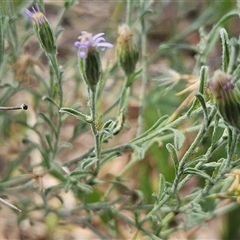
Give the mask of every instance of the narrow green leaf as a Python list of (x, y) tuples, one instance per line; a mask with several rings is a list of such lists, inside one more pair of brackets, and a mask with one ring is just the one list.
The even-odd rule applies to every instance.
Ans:
[[(235, 77), (233, 73), (237, 68), (238, 64), (238, 59), (237, 61), (239, 54), (240, 47), (239, 44), (239, 40), (237, 38), (233, 37), (229, 40), (230, 54), (230, 58), (229, 62), (228, 71), (227, 73), (233, 76), (232, 78), (234, 83), (235, 81)], [(236, 79), (238, 80), (239, 78), (237, 77)]]
[(158, 195), (158, 200), (160, 201), (164, 196), (166, 184), (165, 183), (165, 179), (163, 175), (161, 174), (159, 174), (159, 180)]
[(56, 138), (57, 136), (57, 131), (50, 119), (43, 113), (38, 113), (38, 116), (42, 118), (48, 125), (51, 129), (55, 135)]
[(82, 183), (79, 182), (77, 185), (79, 189), (87, 194), (92, 193), (93, 192), (93, 188), (89, 185)]
[(3, 17), (2, 13), (0, 9), (0, 69), (3, 61), (4, 53), (4, 41), (3, 26), (3, 21), (4, 15)]
[(56, 106), (59, 110), (60, 107), (59, 106), (51, 97), (47, 96), (43, 96), (42, 99), (43, 100), (45, 100)]
[[(204, 96), (207, 82), (208, 78), (208, 67), (206, 66), (202, 66), (200, 72), (200, 82), (198, 92)], [(195, 99), (193, 103), (187, 113), (188, 116), (190, 116), (193, 111), (194, 111), (197, 106), (199, 100), (197, 99)]]
[(79, 119), (85, 122), (89, 123), (93, 120), (92, 119), (90, 116), (83, 114), (83, 113), (71, 108), (63, 107), (65, 108), (61, 108), (59, 111), (59, 112), (64, 113), (66, 113), (75, 117), (78, 119)]
[(205, 162), (209, 159), (205, 156), (207, 155), (202, 155), (198, 157), (184, 164), (184, 165), (186, 168), (196, 164), (200, 162), (204, 163)]
[(65, 184), (64, 189), (66, 193), (71, 189), (73, 185), (72, 182), (68, 181), (67, 180), (66, 186)]
[(202, 66), (200, 70), (200, 82), (198, 92), (199, 90), (200, 94), (204, 95), (206, 87), (206, 86), (208, 79), (208, 67), (206, 66)]
[(170, 128), (166, 128), (166, 130), (169, 130), (173, 132), (174, 134), (174, 147), (177, 148), (175, 149), (179, 151), (181, 148), (185, 140), (185, 137), (181, 130)]
[(0, 84), (3, 77), (6, 72), (6, 70), (8, 66), (7, 66), (9, 62), (8, 63), (9, 59), (9, 55), (11, 54), (5, 53), (4, 52), (5, 56), (6, 57), (4, 57), (0, 67)]
[(214, 26), (208, 35), (207, 40), (205, 44), (205, 48), (203, 52), (203, 57), (202, 61), (205, 62), (206, 62), (206, 59), (211, 50), (212, 50), (214, 42), (218, 39), (215, 38), (215, 36), (217, 36), (219, 29), (226, 21), (234, 17), (236, 17), (238, 16), (238, 12), (235, 8), (234, 10), (230, 11), (223, 16)]
[(202, 107), (205, 119), (206, 119), (206, 122), (208, 122), (208, 113), (204, 98), (204, 97), (200, 92), (196, 92), (195, 95)]
[(220, 167), (221, 163), (214, 162), (210, 162), (210, 163), (203, 164), (201, 167), (201, 170), (208, 170), (206, 171), (210, 170), (214, 170), (219, 167)]
[(228, 70), (228, 68), (230, 60), (229, 42), (229, 40), (228, 35), (225, 29), (223, 28), (221, 28), (220, 31), (220, 35), (222, 43), (222, 70), (225, 72), (229, 71)]
[(237, 160), (233, 162), (232, 163), (233, 168), (238, 167), (240, 166), (240, 159)]
[(128, 101), (130, 92), (130, 88), (129, 87), (125, 87), (127, 88), (124, 88), (121, 94), (119, 105), (119, 110), (118, 115), (120, 115), (122, 113), (125, 118), (127, 112), (128, 106)]
[(179, 162), (174, 146), (172, 144), (168, 143), (166, 146), (167, 149), (170, 154), (174, 164), (175, 170), (175, 172), (177, 172), (179, 164)]
[(161, 224), (163, 227), (171, 222), (172, 222), (173, 218), (175, 217), (175, 213), (174, 212), (170, 212), (167, 214), (166, 215), (162, 220)]
[(101, 160), (100, 164), (100, 168), (109, 162), (117, 157), (121, 156), (121, 153), (119, 152), (114, 152), (110, 154), (102, 160)]
[(65, 0), (64, 7), (67, 9), (73, 5), (75, 4), (75, 0)]
[(13, 82), (11, 83), (7, 83), (0, 85), (0, 89), (1, 87), (3, 89), (8, 87), (12, 89), (18, 89), (16, 88), (20, 85), (19, 84), (18, 82)]
[(85, 177), (90, 174), (91, 174), (91, 172), (82, 170), (76, 170), (72, 172), (69, 174), (69, 176), (73, 176), (81, 178), (81, 177)]
[(45, 137), (49, 147), (51, 150), (51, 152), (53, 148), (52, 145), (52, 140), (50, 135), (49, 132), (46, 132), (45, 135)]
[(51, 172), (50, 170), (51, 175), (52, 175), (58, 179), (59, 179), (64, 182), (65, 181), (67, 180), (66, 175), (67, 177), (67, 174), (59, 164), (60, 163), (54, 162), (52, 162), (51, 165)]
[(51, 194), (52, 196), (57, 198), (63, 205), (64, 203), (63, 197), (57, 194), (52, 191)]
[(131, 75), (129, 79), (128, 78), (127, 87), (129, 87), (137, 80), (140, 75), (142, 71), (142, 69), (139, 70)]
[(137, 240), (138, 239), (138, 235), (139, 231), (136, 231), (136, 232), (133, 237), (132, 240)]
[(164, 125), (165, 121), (168, 117), (167, 115), (163, 116), (156, 121), (150, 128), (138, 137), (134, 138), (132, 141), (133, 144), (134, 142), (142, 139), (147, 136), (147, 135), (152, 133), (158, 129), (162, 126)]
[(239, 17), (240, 17), (240, 0), (237, 0), (237, 5)]
[(81, 168), (84, 169), (88, 168), (89, 167), (98, 161), (98, 159), (94, 157), (95, 158), (88, 158), (83, 161), (81, 165)]
[(61, 143), (58, 147), (58, 151), (62, 151), (60, 150), (67, 148), (71, 148), (74, 146), (69, 142), (65, 142)]
[(47, 196), (49, 194), (54, 195), (54, 192), (60, 192), (55, 190), (57, 190), (62, 189), (60, 190), (64, 189), (65, 185), (66, 185), (66, 181), (65, 181), (63, 182), (62, 182), (59, 184), (54, 185), (50, 187), (48, 187), (45, 189), (45, 193), (43, 193)]
[[(1, 176), (1, 181), (4, 181), (5, 178), (10, 178), (12, 173), (13, 173), (15, 169), (16, 170), (21, 163), (24, 162), (29, 155), (32, 151), (33, 150), (35, 149), (35, 146), (32, 145), (30, 146), (26, 149), (25, 150), (18, 154), (17, 158), (10, 161), (10, 157), (8, 160), (8, 165), (11, 165), (6, 170), (4, 168), (4, 171)], [(11, 166), (12, 165), (13, 168), (11, 168)]]
[(204, 172), (200, 170), (193, 168), (188, 168), (184, 169), (184, 174), (188, 174), (195, 175), (202, 177), (205, 179), (207, 179), (211, 182), (212, 181), (210, 176)]

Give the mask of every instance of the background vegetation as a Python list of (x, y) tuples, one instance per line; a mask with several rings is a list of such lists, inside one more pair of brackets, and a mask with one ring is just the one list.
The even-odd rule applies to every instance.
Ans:
[[(239, 215), (239, 165), (238, 134), (236, 130), (226, 125), (216, 109), (207, 90), (207, 83), (216, 69), (221, 69), (234, 77), (237, 86), (239, 77), (239, 27), (240, 3), (235, 1), (140, 1), (136, 0), (108, 1), (77, 1), (71, 0), (59, 1), (1, 0), (0, 8), (0, 106), (20, 106), (23, 102), (28, 105), (28, 111), (0, 111), (1, 136), (0, 165), (0, 194), (1, 198), (0, 223), (0, 239), (239, 239), (239, 225), (237, 219)], [(97, 135), (91, 132), (91, 125), (80, 116), (78, 112), (89, 115), (91, 111), (88, 88), (80, 75), (77, 50), (74, 44), (82, 30), (95, 34), (104, 31), (107, 42), (114, 44), (113, 48), (100, 53), (103, 70), (103, 75), (97, 91), (95, 125), (101, 138), (101, 157), (97, 160), (94, 139)], [(127, 23), (133, 32), (133, 39), (139, 51), (139, 58), (130, 85), (126, 87), (126, 76), (118, 63), (116, 50), (118, 26)], [(57, 40), (58, 53), (55, 59), (40, 46), (33, 28), (34, 24), (24, 11), (38, 6), (48, 20)], [(7, 201), (15, 206), (7, 206)], [(121, 131), (115, 131), (121, 125)]]

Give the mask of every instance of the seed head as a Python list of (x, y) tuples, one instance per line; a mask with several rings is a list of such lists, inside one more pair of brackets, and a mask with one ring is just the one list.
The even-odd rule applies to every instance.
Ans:
[(120, 65), (124, 71), (127, 76), (129, 76), (134, 73), (136, 64), (138, 60), (139, 53), (137, 48), (133, 41), (132, 36), (133, 38), (133, 33), (131, 29), (130, 29), (128, 25), (124, 24), (125, 25), (119, 26), (118, 30), (117, 49), (117, 54)]

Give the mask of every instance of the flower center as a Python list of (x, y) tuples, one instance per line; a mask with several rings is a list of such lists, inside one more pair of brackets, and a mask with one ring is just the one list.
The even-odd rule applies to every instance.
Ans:
[(45, 18), (43, 13), (41, 12), (37, 12), (33, 14), (32, 17), (36, 23), (40, 23), (44, 21), (44, 17)]
[(91, 38), (91, 34), (87, 33), (86, 33), (83, 35), (78, 37), (78, 40), (82, 43), (89, 42), (90, 38)]

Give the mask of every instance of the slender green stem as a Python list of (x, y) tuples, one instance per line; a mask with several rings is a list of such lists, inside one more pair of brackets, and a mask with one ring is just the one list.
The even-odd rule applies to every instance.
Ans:
[(129, 25), (130, 27), (131, 23), (132, 10), (133, 4), (133, 0), (127, 0), (127, 8), (126, 17), (126, 21), (127, 25)]
[(101, 156), (101, 147), (100, 136), (97, 127), (97, 122), (96, 105), (96, 89), (90, 90), (89, 88), (89, 95), (90, 113), (92, 120), (91, 124), (91, 128), (94, 139), (95, 151), (95, 155), (97, 159), (96, 166), (96, 170), (95, 168), (96, 174), (99, 170), (99, 164)]
[(174, 193), (179, 189), (179, 185), (183, 172), (184, 166), (189, 159), (190, 159), (196, 148), (202, 141), (209, 127), (210, 127), (208, 118), (212, 119), (215, 115), (216, 114), (216, 110), (214, 107), (209, 115), (209, 116), (205, 116), (205, 118), (201, 128), (193, 142), (189, 148), (184, 155), (179, 163), (178, 170), (176, 174), (176, 176), (173, 183), (172, 190)]
[[(141, 90), (139, 100), (140, 105), (139, 110), (138, 122), (137, 135), (138, 136), (142, 133), (143, 129), (143, 115), (145, 103), (145, 98), (147, 82), (147, 48), (146, 50), (147, 42), (146, 32), (145, 19), (145, 15), (143, 14), (143, 16), (141, 18), (141, 40), (142, 58), (141, 62), (142, 66), (142, 77)], [(145, 6), (145, 1), (140, 1), (141, 7), (141, 12), (144, 13), (146, 11)]]
[(224, 166), (223, 167), (217, 175), (213, 181), (209, 182), (208, 183), (199, 194), (200, 195), (197, 195), (195, 199), (188, 204), (184, 206), (181, 210), (183, 210), (183, 211), (189, 207), (190, 207), (191, 204), (199, 202), (202, 198), (206, 196), (215, 184), (219, 182), (223, 177), (230, 169), (230, 166), (236, 152), (237, 145), (239, 136), (239, 132), (234, 127), (233, 132), (232, 139), (229, 139), (229, 144), (228, 149), (229, 147), (229, 152), (227, 158), (225, 162), (223, 162)]
[[(171, 191), (172, 193), (176, 193), (182, 175), (182, 171), (185, 164), (189, 159), (193, 153), (198, 144), (202, 141), (203, 137), (204, 137), (207, 130), (206, 125), (206, 123), (205, 124), (200, 125), (200, 129), (194, 141), (191, 145), (190, 147), (181, 160), (179, 164), (178, 171), (177, 170), (176, 176), (173, 183)], [(144, 220), (145, 222), (145, 220), (150, 218), (150, 216), (160, 209), (171, 197), (171, 195), (166, 195), (158, 204), (154, 206), (154, 207), (147, 215)], [(174, 124), (175, 126), (174, 122), (169, 125)], [(174, 121), (177, 122), (178, 122), (178, 120)], [(213, 110), (213, 112), (212, 115), (214, 112)], [(206, 122), (206, 119), (205, 121)]]
[[(213, 211), (208, 214), (205, 219), (205, 223), (206, 223), (214, 218), (219, 217), (217, 216), (222, 216), (238, 208), (239, 205), (235, 202), (228, 204), (222, 207), (216, 208), (217, 209)], [(186, 227), (182, 224), (177, 227), (170, 228), (166, 230), (162, 231), (160, 236), (165, 239), (170, 234), (177, 231), (178, 230), (184, 229), (186, 232)], [(199, 224), (198, 226), (200, 227)]]
[[(229, 19), (234, 17), (238, 16), (238, 12), (237, 10), (234, 10), (230, 11), (226, 14), (217, 22), (209, 33), (207, 37), (205, 37), (206, 39), (204, 43), (199, 46), (200, 52), (197, 54), (195, 68), (193, 72), (197, 72), (200, 67), (201, 64), (202, 66), (202, 63), (206, 63), (207, 58), (210, 53), (210, 52), (218, 38), (218, 30), (222, 25), (225, 22)], [(206, 18), (212, 15), (213, 8), (209, 8), (210, 12), (209, 11), (209, 16), (205, 16), (205, 17), (203, 20), (204, 22)]]
[[(139, 162), (139, 158), (136, 156), (134, 156), (131, 160), (117, 176), (117, 177), (121, 177), (122, 176), (132, 168), (135, 164)], [(102, 151), (103, 154), (110, 153), (116, 151), (121, 151), (125, 150), (132, 149), (131, 145), (129, 144), (125, 144), (123, 145), (117, 146), (113, 148)], [(166, 141), (172, 138), (173, 138), (174, 134), (173, 133), (169, 133), (171, 134), (168, 134), (161, 136), (158, 137), (158, 141)], [(194, 132), (200, 129), (201, 127), (201, 125), (197, 125), (184, 130), (183, 132), (186, 133)], [(111, 185), (105, 193), (104, 198), (107, 198), (114, 186), (115, 185)], [(152, 145), (151, 142), (148, 142), (148, 146), (144, 145), (143, 147), (145, 151)]]
[[(219, 140), (216, 144), (213, 150), (206, 156), (206, 160), (210, 159), (210, 158), (217, 149), (218, 149), (226, 143), (226, 139), (223, 139), (223, 138)], [(193, 175), (189, 174), (185, 177), (184, 177), (178, 185), (178, 190), (182, 188), (185, 184), (187, 182), (193, 177), (191, 176)], [(202, 161), (198, 163), (195, 167), (195, 169), (200, 169), (205, 162), (206, 161)]]
[[(56, 55), (57, 54), (48, 54), (48, 57), (52, 66), (53, 71), (57, 81), (58, 90), (59, 100), (59, 110), (62, 106), (63, 102), (63, 98), (62, 81), (62, 70), (60, 69)], [(58, 114), (58, 122), (56, 132), (56, 138), (53, 149), (52, 154), (52, 160), (54, 159), (56, 154), (58, 150), (59, 138), (62, 125), (61, 117), (61, 113), (59, 111)], [(51, 82), (51, 90), (54, 89), (53, 86), (54, 84), (52, 80)], [(50, 113), (51, 115), (52, 110), (52, 106), (51, 105)], [(54, 95), (50, 96), (53, 97), (53, 96)]]
[[(160, 129), (156, 129), (156, 130), (150, 133), (145, 136), (145, 133), (144, 133), (138, 137), (137, 137), (130, 142), (134, 144), (141, 145), (143, 143), (148, 141), (159, 135), (160, 133), (164, 132), (165, 129), (161, 128)], [(177, 126), (188, 119), (189, 119), (189, 116), (186, 114), (181, 117), (180, 117), (174, 121), (170, 123), (165, 126), (166, 129), (173, 128)], [(199, 115), (202, 111), (202, 108), (199, 108), (192, 112), (191, 117), (195, 117)], [(211, 106), (208, 106), (208, 108), (211, 108)]]
[[(20, 54), (19, 53), (20, 47), (21, 47), (19, 43), (19, 40), (17, 28), (17, 21), (14, 21), (10, 26), (11, 33), (12, 37), (13, 40), (14, 38), (14, 50), (16, 55)], [(15, 10), (16, 7), (14, 6), (14, 2), (10, 1), (9, 0), (11, 11), (14, 17), (16, 15)]]
[(178, 188), (179, 183), (182, 175), (183, 173), (184, 165), (185, 165), (188, 160), (189, 162), (189, 160), (196, 148), (202, 140), (205, 135), (206, 131), (205, 124), (202, 124), (202, 126), (196, 137), (191, 145), (184, 155), (180, 162), (179, 163), (178, 171), (177, 171), (172, 188), (172, 192), (175, 193)]
[(156, 235), (149, 231), (148, 231), (138, 224), (132, 219), (125, 214), (121, 213), (118, 209), (112, 206), (111, 205), (110, 210), (120, 218), (126, 223), (131, 225), (135, 227), (151, 238), (153, 240), (162, 240), (156, 236)]
[(169, 200), (171, 196), (169, 195), (165, 195), (163, 199), (151, 209), (151, 210), (145, 217), (142, 221), (144, 221), (144, 222), (151, 218), (151, 214), (152, 215), (156, 212)]
[(62, 72), (59, 67), (56, 55), (54, 54), (49, 55), (51, 54), (48, 55), (49, 58), (54, 71), (58, 85), (59, 97), (59, 105), (60, 109), (62, 107), (63, 99), (62, 81)]
[[(227, 171), (228, 173), (229, 167), (230, 169), (231, 162), (233, 159), (236, 152), (237, 145), (239, 137), (239, 133), (237, 129), (233, 128), (231, 129), (229, 128), (228, 130), (229, 132), (232, 131), (232, 139), (229, 139), (228, 146), (228, 155), (226, 161), (225, 160), (224, 165), (219, 174), (219, 178), (221, 178)], [(230, 133), (229, 134), (230, 136)]]
[(4, 26), (4, 22), (5, 18), (0, 8), (0, 68), (1, 70), (1, 66), (3, 62), (4, 56), (5, 45), (5, 41), (4, 39), (5, 35), (3, 31)]
[(94, 156), (92, 155), (94, 154), (90, 154), (93, 152), (94, 148), (95, 147), (90, 147), (87, 151), (80, 156), (78, 157), (63, 163), (62, 166), (67, 166), (78, 163), (81, 161), (85, 158), (89, 156), (90, 157)]
[(64, 16), (66, 13), (68, 9), (67, 7), (66, 9), (65, 5), (60, 11), (56, 17), (56, 23), (54, 24), (56, 24), (54, 28), (54, 29), (56, 32), (58, 28), (61, 24), (64, 18)]
[(129, 87), (127, 86), (128, 82), (129, 77), (128, 79), (127, 75), (124, 80), (124, 81), (121, 91), (120, 95), (119, 104), (118, 115), (120, 114), (123, 109), (125, 109), (124, 113), (125, 112), (126, 114), (128, 105), (129, 92), (127, 92), (127, 90)]

